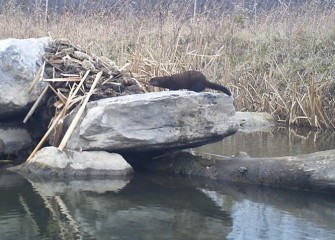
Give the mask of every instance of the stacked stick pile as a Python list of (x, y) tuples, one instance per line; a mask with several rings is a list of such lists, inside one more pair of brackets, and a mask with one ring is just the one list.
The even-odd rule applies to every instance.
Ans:
[[(114, 62), (105, 57), (98, 57), (92, 54), (88, 54), (81, 48), (72, 44), (66, 40), (56, 40), (49, 44), (44, 57), (44, 61), (37, 73), (30, 87), (29, 92), (38, 84), (45, 84), (44, 89), (22, 122), (26, 123), (40, 104), (45, 98), (45, 96), (51, 92), (52, 96), (47, 98), (52, 100), (52, 107), (54, 111), (54, 116), (49, 123), (48, 130), (28, 158), (27, 161), (37, 152), (52, 133), (53, 145), (63, 150), (65, 146), (80, 118), (89, 100), (95, 100), (103, 98), (119, 96), (146, 92), (144, 86), (130, 74), (124, 74), (125, 70), (131, 65), (127, 62), (123, 67), (119, 68)], [(77, 109), (76, 114), (64, 135), (63, 132), (63, 123), (66, 116), (74, 110), (72, 109)]]

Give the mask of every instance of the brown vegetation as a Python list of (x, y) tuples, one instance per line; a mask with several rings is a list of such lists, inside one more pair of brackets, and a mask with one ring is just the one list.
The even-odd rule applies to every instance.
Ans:
[(143, 8), (135, 11), (126, 4), (116, 12), (98, 11), (80, 12), (75, 9), (59, 13), (37, 8), (28, 14), (19, 8), (9, 5), (1, 7), (5, 10), (0, 12), (0, 38), (16, 37), (21, 38), (49, 36), (55, 39), (66, 38), (79, 45), (84, 49), (99, 56), (103, 55), (122, 65), (127, 61), (132, 61), (131, 71), (139, 78), (147, 80), (153, 76), (174, 73), (190, 69), (202, 71), (211, 81), (215, 81), (229, 87), (234, 94), (237, 109), (241, 111), (265, 111), (271, 113), (278, 121), (292, 125), (335, 128), (335, 82), (333, 78), (335, 71), (334, 52), (335, 26), (335, 10), (330, 8), (320, 8), (313, 0), (295, 9), (283, 5), (272, 10), (251, 14), (244, 9), (236, 6), (234, 10), (227, 12), (215, 7), (201, 11), (191, 11), (193, 0), (181, 7), (175, 3), (166, 8)]

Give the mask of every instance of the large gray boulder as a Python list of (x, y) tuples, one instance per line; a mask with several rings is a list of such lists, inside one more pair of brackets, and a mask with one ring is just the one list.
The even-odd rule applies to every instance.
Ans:
[(38, 84), (36, 88), (29, 94), (29, 87), (37, 72), (42, 63), (42, 58), (45, 49), (49, 42), (49, 38), (32, 38), (30, 39), (8, 39), (0, 40), (0, 119), (7, 118), (13, 115), (18, 114), (27, 109), (27, 105), (34, 102), (41, 93), (43, 86), (42, 84)]
[(212, 93), (204, 92), (198, 93), (191, 91), (167, 91), (163, 92), (159, 92), (125, 96), (105, 99), (91, 102), (88, 104), (82, 121), (78, 124), (65, 148), (72, 149), (118, 151), (147, 151), (177, 148), (188, 148), (197, 146), (219, 140), (236, 132), (239, 126), (238, 122), (233, 119), (235, 112), (233, 104), (233, 98), (221, 93)]

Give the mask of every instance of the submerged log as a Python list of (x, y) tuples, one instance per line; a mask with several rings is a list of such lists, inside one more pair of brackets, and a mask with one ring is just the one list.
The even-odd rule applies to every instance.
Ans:
[(231, 157), (226, 157), (222, 158), (216, 157), (209, 160), (199, 156), (193, 156), (191, 153), (181, 152), (154, 158), (145, 167), (154, 170), (161, 170), (184, 174), (208, 177), (215, 180), (224, 181), (281, 187), (295, 189), (322, 191), (335, 191), (335, 150), (328, 150), (309, 154), (293, 156), (265, 158), (254, 158), (246, 155)]

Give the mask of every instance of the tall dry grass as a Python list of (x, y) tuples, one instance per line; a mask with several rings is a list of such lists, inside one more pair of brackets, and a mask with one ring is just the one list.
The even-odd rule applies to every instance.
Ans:
[(168, 6), (162, 7), (158, 5), (153, 8), (146, 6), (135, 10), (128, 4), (123, 4), (116, 12), (93, 9), (85, 12), (74, 9), (60, 13), (48, 11), (46, 19), (46, 9), (37, 7), (29, 13), (19, 7), (10, 4), (2, 7), (0, 18), (0, 38), (23, 38), (49, 36), (53, 38), (67, 38), (95, 54), (108, 56), (121, 65), (128, 61), (132, 62), (131, 72), (146, 80), (155, 75), (168, 74), (191, 69), (202, 70), (209, 79), (228, 86), (234, 94), (236, 109), (242, 111), (265, 111), (270, 113), (280, 122), (292, 125), (335, 128), (335, 83), (333, 77), (335, 73), (335, 9), (328, 7), (321, 8), (315, 0), (295, 8), (290, 8), (287, 4), (268, 11), (256, 11), (251, 14), (249, 10), (236, 6), (228, 12), (214, 6), (202, 11), (194, 8), (193, 1), (184, 1), (183, 7), (175, 0)]

